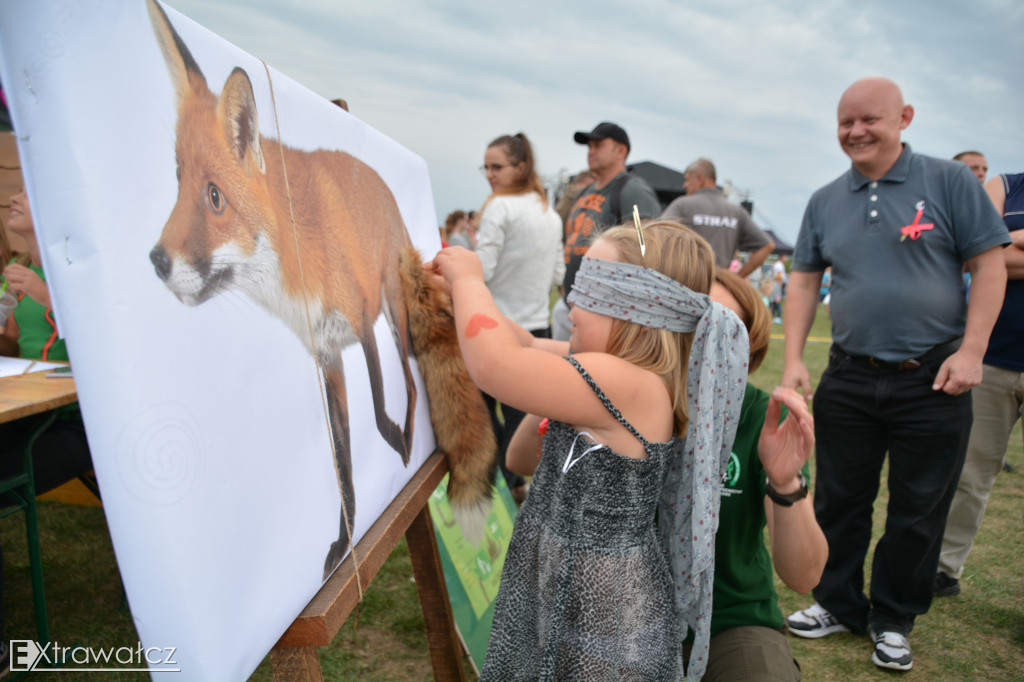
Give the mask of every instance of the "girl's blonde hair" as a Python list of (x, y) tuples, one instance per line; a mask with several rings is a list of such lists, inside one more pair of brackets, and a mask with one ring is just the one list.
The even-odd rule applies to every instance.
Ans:
[[(616, 247), (621, 262), (639, 265), (655, 270), (674, 279), (696, 293), (709, 294), (715, 270), (714, 254), (706, 241), (690, 229), (671, 221), (659, 221), (645, 225), (643, 229), (646, 245), (645, 254), (641, 256), (636, 228), (632, 224), (613, 227), (601, 233), (598, 238), (611, 243)], [(685, 437), (688, 420), (686, 405), (689, 355), (694, 333), (680, 333), (648, 327), (613, 318), (607, 352), (658, 375), (664, 383), (672, 400), (674, 416), (674, 432), (677, 437)]]

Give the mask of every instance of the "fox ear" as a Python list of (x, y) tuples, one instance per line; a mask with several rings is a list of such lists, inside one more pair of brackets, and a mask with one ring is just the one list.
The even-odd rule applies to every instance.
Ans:
[(229, 77), (220, 96), (219, 110), (225, 134), (231, 145), (232, 149), (239, 161), (243, 161), (247, 150), (252, 154), (254, 162), (260, 173), (265, 173), (265, 164), (260, 139), (257, 112), (250, 80), (243, 69), (236, 67)]
[(205, 78), (187, 47), (169, 21), (163, 9), (156, 0), (147, 0), (147, 8), (159, 47), (165, 59), (179, 103), (191, 88), (189, 81), (190, 75), (195, 78), (205, 86)]

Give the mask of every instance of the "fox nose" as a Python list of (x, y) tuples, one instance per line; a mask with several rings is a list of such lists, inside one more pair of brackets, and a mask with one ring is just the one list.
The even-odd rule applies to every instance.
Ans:
[(166, 280), (171, 272), (172, 266), (172, 262), (164, 249), (158, 246), (152, 249), (150, 253), (150, 259), (154, 266), (157, 274), (162, 280)]

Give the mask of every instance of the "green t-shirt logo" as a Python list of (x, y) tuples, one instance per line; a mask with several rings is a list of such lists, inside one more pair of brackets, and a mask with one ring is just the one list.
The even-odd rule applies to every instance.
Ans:
[(725, 473), (723, 477), (723, 483), (725, 487), (732, 488), (736, 486), (740, 478), (741, 472), (741, 468), (740, 461), (736, 453), (731, 452)]

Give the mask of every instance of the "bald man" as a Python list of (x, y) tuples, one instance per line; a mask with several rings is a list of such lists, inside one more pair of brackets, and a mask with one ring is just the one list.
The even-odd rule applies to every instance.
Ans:
[[(844, 92), (838, 105), (838, 141), (852, 163), (847, 172), (815, 193), (807, 206), (794, 254), (784, 318), (785, 344), (782, 386), (802, 389), (809, 399), (812, 385), (801, 355), (815, 315), (823, 270), (832, 266), (831, 315), (834, 345), (813, 399), (817, 451), (814, 508), (829, 545), (829, 557), (812, 606), (786, 618), (791, 634), (814, 639), (838, 632), (870, 632), (874, 643), (873, 662), (884, 669), (908, 670), (914, 665), (908, 638), (916, 617), (930, 608), (944, 525), (963, 462), (972, 420), (970, 388), (981, 381), (983, 356), (1007, 286), (1002, 247), (1010, 241), (1004, 224), (976, 178), (965, 164), (916, 154), (900, 138), (915, 114), (894, 82), (876, 77), (857, 81)], [(889, 498), (885, 530), (875, 549), (869, 597), (863, 593), (863, 566), (871, 539), (873, 506), (886, 453), (889, 459)], [(965, 302), (963, 266), (973, 275), (970, 303)]]

